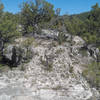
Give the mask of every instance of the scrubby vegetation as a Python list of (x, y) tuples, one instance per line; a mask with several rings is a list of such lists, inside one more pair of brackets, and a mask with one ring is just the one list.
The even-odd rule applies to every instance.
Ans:
[(98, 4), (94, 5), (91, 10), (90, 12), (82, 13), (84, 14), (72, 15), (66, 15), (60, 16), (60, 8), (59, 8), (55, 11), (53, 5), (44, 0), (35, 0), (35, 2), (24, 2), (21, 7), (21, 12), (18, 14), (13, 14), (8, 12), (4, 12), (3, 9), (4, 7), (2, 3), (0, 3), (0, 39), (2, 39), (5, 41), (3, 42), (8, 42), (12, 40), (14, 38), (18, 36), (33, 33), (31, 34), (37, 33), (41, 34), (41, 29), (44, 28), (54, 29), (60, 31), (59, 37), (58, 39), (59, 43), (63, 41), (65, 41), (64, 38), (63, 31), (67, 30), (70, 34), (77, 35), (81, 36), (87, 43), (96, 43), (97, 45), (98, 46), (100, 42), (100, 28), (99, 30), (100, 24), (100, 20), (99, 22), (100, 16), (100, 9)]
[(96, 63), (98, 62), (92, 62), (91, 64), (87, 65), (87, 68), (83, 71), (83, 75), (88, 81), (91, 85), (92, 87), (96, 87), (100, 92), (100, 62)]
[[(98, 4), (98, 2), (96, 5), (92, 6), (92, 8), (90, 12), (88, 12), (76, 15), (66, 15), (60, 16), (60, 8), (57, 8), (57, 10), (54, 10), (54, 6), (46, 1), (44, 0), (35, 0), (35, 2), (28, 2), (30, 1), (24, 2), (21, 6), (21, 12), (17, 14), (13, 14), (8, 12), (4, 12), (3, 10), (4, 6), (0, 1), (0, 62), (2, 59), (3, 48), (4, 48), (6, 44), (13, 42), (14, 39), (21, 36), (26, 36), (31, 34), (32, 35), (37, 34), (41, 34), (41, 29), (45, 28), (59, 31), (58, 39), (57, 40), (59, 44), (61, 44), (66, 41), (65, 36), (65, 31), (71, 34), (72, 35), (76, 35), (80, 36), (85, 40), (87, 44), (95, 44), (100, 50), (100, 8)], [(91, 83), (97, 87), (100, 87), (100, 64), (96, 62), (89, 65), (88, 64), (87, 70), (84, 71), (83, 74)], [(23, 45), (27, 47), (32, 43), (34, 39), (33, 38), (29, 38), (31, 39), (25, 41), (23, 44)], [(48, 69), (46, 70), (51, 70), (52, 68), (52, 64), (42, 60), (41, 61), (43, 65), (47, 64), (48, 65)], [(71, 73), (73, 70), (73, 68), (71, 68), (70, 71)], [(85, 51), (83, 51), (84, 53), (85, 56)], [(91, 77), (92, 76), (94, 77)]]

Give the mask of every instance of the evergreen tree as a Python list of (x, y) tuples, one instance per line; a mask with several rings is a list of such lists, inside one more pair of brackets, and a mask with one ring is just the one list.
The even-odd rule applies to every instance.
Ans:
[[(22, 6), (21, 13), (21, 23), (23, 27), (23, 32), (24, 34), (31, 33), (37, 33), (40, 28), (38, 27), (43, 26), (43, 23), (48, 22), (49, 22), (54, 15), (53, 5), (52, 5), (44, 0), (35, 0), (35, 4), (34, 2), (24, 2)], [(42, 26), (41, 24), (42, 22)]]

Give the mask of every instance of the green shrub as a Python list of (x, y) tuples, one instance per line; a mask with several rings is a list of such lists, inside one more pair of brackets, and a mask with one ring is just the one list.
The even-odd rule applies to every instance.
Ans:
[(20, 20), (23, 27), (23, 35), (25, 34), (34, 33), (32, 34), (36, 33), (40, 33), (41, 25), (43, 28), (44, 24), (44, 23), (49, 22), (52, 18), (54, 15), (54, 6), (45, 0), (34, 0), (34, 2), (31, 0), (32, 1), (25, 2), (22, 4), (21, 9), (21, 20)]
[(29, 38), (24, 41), (23, 41), (22, 45), (27, 48), (31, 45), (32, 45), (32, 44), (34, 40), (34, 38), (32, 37), (30, 38)]
[(54, 53), (56, 54), (60, 54), (64, 52), (66, 50), (60, 49), (59, 49)]
[(87, 69), (84, 70), (82, 74), (83, 74), (83, 75), (88, 81), (92, 87), (97, 87), (95, 88), (100, 89), (100, 62), (92, 62), (91, 64), (87, 65)]
[(50, 72), (51, 70), (52, 72), (53, 64), (53, 63), (46, 59), (47, 60), (43, 60), (41, 56), (40, 59), (42, 65), (43, 65), (45, 70)]
[(73, 73), (74, 70), (73, 67), (70, 67), (69, 72), (72, 73)]
[(81, 49), (79, 52), (81, 53), (83, 57), (86, 56), (84, 57), (88, 56), (88, 54), (86, 50), (85, 49)]
[(62, 32), (60, 32), (58, 36), (58, 42), (60, 45), (64, 42), (66, 41), (65, 34)]
[(0, 64), (0, 69), (2, 66), (2, 64)]

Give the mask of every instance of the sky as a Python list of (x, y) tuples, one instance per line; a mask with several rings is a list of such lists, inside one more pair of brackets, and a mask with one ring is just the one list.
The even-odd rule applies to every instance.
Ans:
[[(99, 3), (100, 6), (100, 0), (45, 0), (47, 1), (54, 5), (54, 9), (59, 8), (61, 8), (61, 15), (68, 14), (78, 14), (83, 12), (90, 11), (91, 10), (91, 6), (97, 3)], [(4, 11), (8, 11), (13, 13), (17, 13), (20, 12), (20, 8), (19, 5), (23, 2), (27, 0), (1, 0), (4, 5), (5, 9), (4, 7)]]

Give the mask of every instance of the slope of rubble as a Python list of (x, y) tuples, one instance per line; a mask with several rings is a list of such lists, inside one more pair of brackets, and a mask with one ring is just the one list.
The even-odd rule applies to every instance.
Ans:
[[(83, 46), (84, 42), (82, 39), (76, 36), (75, 36), (73, 40), (73, 45), (70, 44), (70, 42), (66, 42), (61, 45), (58, 44), (57, 41), (51, 40), (53, 39), (48, 40), (40, 39), (39, 38), (35, 39), (34, 40), (30, 47), (31, 47), (31, 51), (33, 51), (32, 56), (34, 57), (28, 63), (19, 65), (17, 68), (14, 68), (5, 72), (0, 73), (0, 100), (89, 100), (90, 98), (98, 96), (100, 94), (95, 90), (97, 89), (90, 88), (90, 86), (87, 82), (85, 78), (82, 76), (82, 72), (84, 69), (85, 64), (87, 64), (93, 59), (87, 52), (87, 56), (83, 56), (79, 51), (82, 46)], [(21, 41), (19, 40), (21, 39), (16, 39), (17, 43), (18, 45), (19, 43), (17, 42), (24, 42), (24, 40), (27, 38), (22, 38)]]

